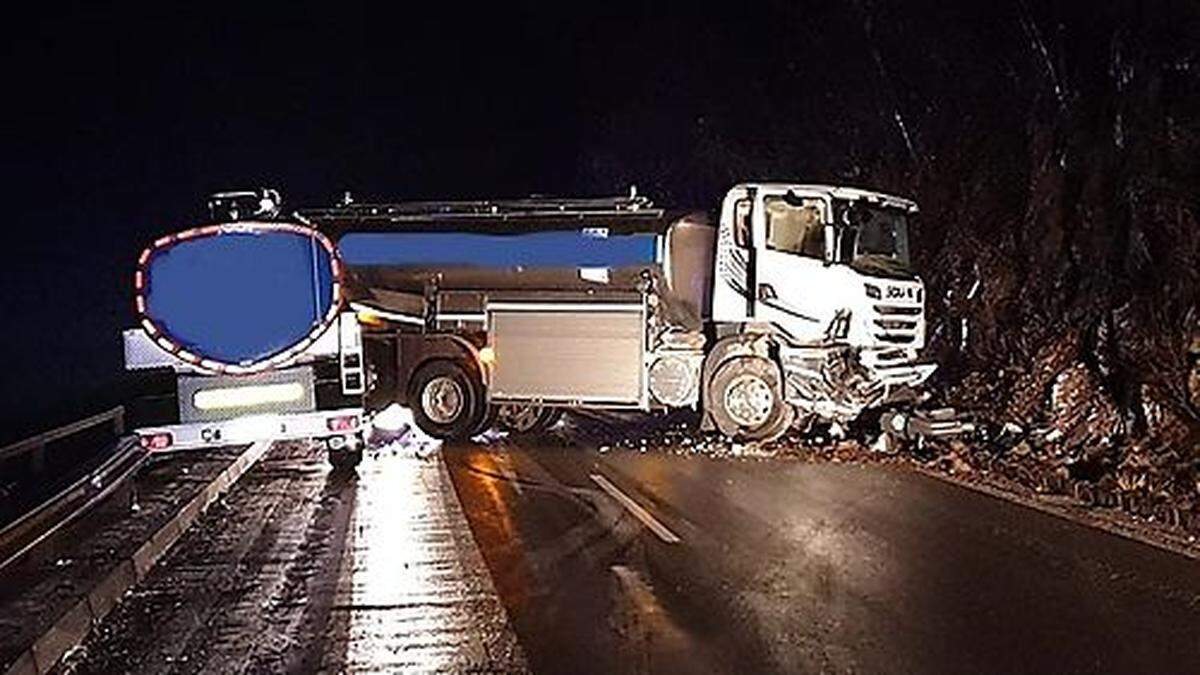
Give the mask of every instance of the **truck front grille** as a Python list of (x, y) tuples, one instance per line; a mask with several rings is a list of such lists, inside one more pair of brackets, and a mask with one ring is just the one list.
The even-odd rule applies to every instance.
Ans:
[(918, 338), (918, 331), (922, 306), (881, 304), (875, 304), (873, 308), (877, 316), (871, 320), (874, 327), (873, 336), (882, 343), (900, 345), (907, 345), (915, 343)]
[(878, 314), (894, 316), (899, 315), (916, 316), (921, 314), (922, 308), (918, 306), (890, 305), (885, 305), (877, 304), (873, 307)]

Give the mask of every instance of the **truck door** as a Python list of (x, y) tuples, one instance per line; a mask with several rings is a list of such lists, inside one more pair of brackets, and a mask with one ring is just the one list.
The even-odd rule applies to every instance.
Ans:
[(752, 319), (754, 308), (754, 295), (751, 286), (752, 268), (755, 262), (753, 255), (754, 249), (751, 234), (752, 191), (744, 187), (737, 187), (730, 191), (723, 202), (717, 241), (716, 273), (712, 288), (712, 319), (719, 323), (740, 323)]
[(820, 339), (832, 318), (830, 314), (836, 290), (826, 259), (829, 212), (827, 202), (819, 197), (802, 196), (789, 192), (781, 194), (759, 193), (754, 201), (751, 221), (756, 263), (753, 281), (754, 320), (774, 323), (798, 339)]

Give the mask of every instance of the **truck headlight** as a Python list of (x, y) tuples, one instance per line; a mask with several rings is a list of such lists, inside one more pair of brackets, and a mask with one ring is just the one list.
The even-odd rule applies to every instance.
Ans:
[(697, 378), (696, 368), (689, 358), (675, 355), (668, 355), (656, 359), (649, 369), (648, 378), (649, 389), (654, 398), (668, 406), (679, 407), (689, 404), (694, 400)]

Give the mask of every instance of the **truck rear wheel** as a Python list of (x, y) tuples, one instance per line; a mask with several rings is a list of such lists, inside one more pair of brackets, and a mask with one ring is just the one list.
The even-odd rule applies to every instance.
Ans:
[(363, 458), (363, 450), (360, 448), (351, 450), (347, 449), (338, 450), (329, 452), (328, 457), (330, 463), (333, 468), (339, 470), (348, 470), (357, 467), (361, 462)]
[(778, 368), (774, 363), (759, 357), (746, 356), (731, 359), (719, 366), (708, 385), (706, 407), (718, 429), (727, 436), (740, 440), (756, 441), (771, 440), (783, 434), (794, 420), (794, 410), (782, 397), (781, 377)]
[(502, 404), (497, 407), (497, 419), (500, 426), (504, 429), (516, 434), (530, 434), (539, 433), (552, 427), (562, 416), (562, 408), (532, 405), (510, 404)]
[(435, 360), (419, 368), (411, 380), (408, 402), (417, 426), (428, 435), (442, 440), (455, 440), (469, 438), (481, 424), (487, 412), (483, 386), (476, 374), (460, 362), (448, 360)]
[(359, 433), (353, 436), (345, 437), (331, 437), (325, 440), (329, 462), (335, 470), (349, 470), (358, 466), (362, 462), (365, 443), (363, 435)]

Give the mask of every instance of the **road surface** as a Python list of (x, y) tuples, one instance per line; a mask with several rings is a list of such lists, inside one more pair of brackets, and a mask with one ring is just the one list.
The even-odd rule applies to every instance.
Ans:
[(209, 514), (94, 633), (70, 664), (75, 672), (398, 672), (527, 671), (550, 673), (686, 672), (1200, 672), (1200, 569), (1195, 561), (896, 467), (717, 459), (665, 453), (598, 452), (603, 437), (562, 430), (539, 438), (449, 446), (429, 456), (388, 450), (370, 452), (356, 476), (330, 474), (318, 455), (269, 457), (234, 490), (223, 507)]
[(1200, 565), (1195, 561), (897, 467), (773, 461), (739, 461), (630, 451), (595, 453), (596, 441), (578, 437), (506, 444), (497, 448), (448, 448), (444, 455), (474, 533), (532, 668), (544, 672), (1200, 672)]

